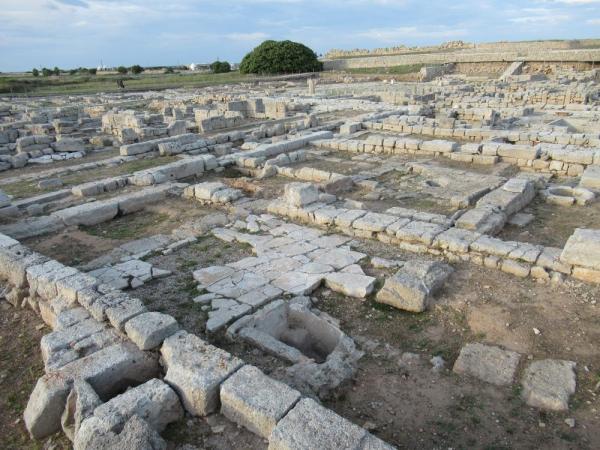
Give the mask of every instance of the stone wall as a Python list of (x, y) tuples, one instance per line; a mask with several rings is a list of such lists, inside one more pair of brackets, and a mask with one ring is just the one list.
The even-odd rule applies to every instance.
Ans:
[(470, 51), (411, 54), (365, 57), (331, 60), (324, 60), (324, 70), (340, 70), (358, 68), (385, 67), (420, 64), (472, 63), (483, 62), (508, 62), (519, 60), (549, 62), (600, 62), (600, 49), (558, 50), (539, 51), (534, 48), (520, 52), (516, 51)]

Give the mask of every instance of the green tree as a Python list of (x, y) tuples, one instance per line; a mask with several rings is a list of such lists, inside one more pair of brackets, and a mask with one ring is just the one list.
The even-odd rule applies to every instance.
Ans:
[(42, 74), (44, 77), (48, 77), (52, 75), (53, 75), (54, 72), (53, 71), (49, 69), (44, 67), (43, 69), (42, 67)]
[(88, 73), (92, 75), (96, 75), (97, 71), (97, 69), (95, 68), (90, 68), (88, 71)]
[(58, 74), (59, 76), (61, 72), (59, 68), (55, 66), (55, 68), (53, 70), (53, 74), (58, 76)]
[(144, 68), (139, 65), (132, 65), (129, 70), (134, 74), (139, 74), (143, 72), (144, 70)]
[(32, 71), (32, 74), (34, 77), (38, 77), (40, 73), (38, 69), (36, 68), (35, 67)]
[(121, 66), (117, 67), (117, 72), (120, 74), (126, 74), (128, 70), (127, 69), (125, 66)]
[(214, 73), (227, 73), (231, 71), (231, 66), (229, 62), (225, 61), (221, 62), (222, 61), (217, 60), (210, 65), (211, 71)]
[(280, 74), (293, 73), (314, 72), (322, 70), (322, 63), (318, 61), (317, 56), (314, 51), (302, 44), (290, 41), (279, 41), (267, 40), (254, 49), (244, 57), (240, 65), (240, 72), (244, 74)]

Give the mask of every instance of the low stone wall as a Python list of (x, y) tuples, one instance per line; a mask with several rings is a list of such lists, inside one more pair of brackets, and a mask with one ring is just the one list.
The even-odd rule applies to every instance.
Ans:
[(600, 49), (554, 50), (541, 51), (534, 49), (527, 49), (521, 52), (515, 51), (466, 51), (395, 55), (363, 57), (329, 60), (324, 61), (324, 70), (339, 70), (359, 68), (386, 67), (421, 64), (429, 65), (455, 63), (512, 62), (518, 60), (545, 62), (600, 62)]
[[(451, 261), (470, 261), (476, 264), (501, 270), (519, 277), (531, 277), (536, 279), (560, 281), (566, 275), (589, 282), (600, 283), (600, 230), (584, 230), (587, 234), (578, 230), (564, 249), (513, 241), (505, 241), (483, 234), (449, 225), (429, 222), (417, 219), (417, 212), (400, 208), (385, 214), (358, 209), (337, 208), (333, 206), (317, 202), (302, 206), (293, 206), (282, 200), (275, 200), (267, 207), (270, 213), (289, 217), (319, 226), (334, 227), (346, 235), (375, 239), (388, 244), (396, 245), (400, 248), (407, 251), (444, 257)], [(590, 248), (576, 257), (578, 250), (583, 251), (586, 242)]]

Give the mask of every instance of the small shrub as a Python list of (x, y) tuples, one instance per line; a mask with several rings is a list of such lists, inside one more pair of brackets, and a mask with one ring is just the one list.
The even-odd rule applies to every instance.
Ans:
[(59, 76), (61, 73), (60, 69), (57, 67), (56, 66), (53, 70), (53, 74), (57, 76)]
[(144, 70), (144, 68), (139, 65), (132, 65), (129, 70), (134, 74), (139, 74), (143, 72)]
[(261, 44), (245, 56), (242, 61), (240, 67), (240, 72), (244, 74), (279, 74), (292, 73), (313, 72), (322, 70), (322, 64), (318, 59), (314, 51), (302, 44), (290, 41), (279, 41), (267, 40)]
[(210, 66), (212, 73), (227, 73), (231, 71), (231, 64), (225, 61), (222, 62), (217, 60), (218, 61), (213, 62)]
[(54, 72), (53, 71), (49, 69), (44, 67), (43, 69), (42, 67), (42, 76), (47, 77), (52, 76)]
[(97, 69), (95, 68), (90, 68), (88, 71), (88, 73), (92, 75), (96, 75), (97, 71)]
[(34, 77), (38, 77), (40, 73), (38, 69), (36, 68), (35, 67), (32, 71), (32, 74)]
[(170, 74), (174, 73), (174, 69), (172, 67), (168, 67), (164, 69), (164, 73), (166, 74)]
[(128, 70), (127, 69), (125, 66), (120, 66), (117, 68), (117, 72), (120, 74), (126, 74)]

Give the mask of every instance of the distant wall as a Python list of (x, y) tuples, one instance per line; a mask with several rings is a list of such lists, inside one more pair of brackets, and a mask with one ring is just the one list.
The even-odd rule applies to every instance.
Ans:
[(503, 52), (494, 51), (464, 50), (452, 52), (429, 53), (363, 57), (328, 60), (323, 61), (325, 70), (340, 70), (356, 68), (388, 67), (418, 64), (473, 63), (488, 62), (509, 62), (520, 60), (539, 62), (600, 62), (600, 49), (556, 50), (538, 50), (534, 46), (521, 52), (517, 51)]

